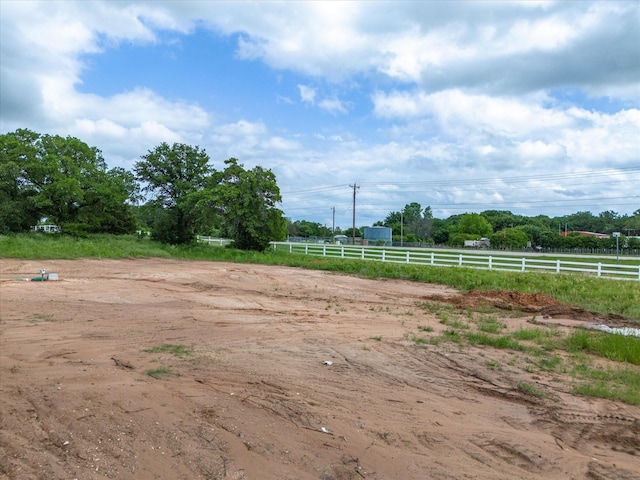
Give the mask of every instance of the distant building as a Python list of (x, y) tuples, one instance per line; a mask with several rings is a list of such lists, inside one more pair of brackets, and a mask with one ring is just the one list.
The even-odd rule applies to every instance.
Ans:
[(338, 244), (347, 244), (351, 243), (351, 238), (345, 235), (335, 235), (334, 238), (335, 243)]
[(364, 227), (363, 244), (391, 246), (392, 244), (392, 229), (388, 227), (378, 226), (372, 227)]

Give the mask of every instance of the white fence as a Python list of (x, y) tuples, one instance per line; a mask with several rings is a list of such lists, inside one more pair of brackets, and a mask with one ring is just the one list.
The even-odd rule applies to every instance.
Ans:
[(202, 236), (198, 235), (197, 238), (198, 242), (202, 243), (206, 243), (209, 245), (213, 245), (224, 246), (232, 242), (232, 240), (230, 239), (210, 237), (211, 236)]
[(392, 248), (351, 246), (323, 244), (307, 244), (283, 242), (271, 242), (272, 248), (276, 251), (334, 258), (380, 261), (384, 262), (447, 267), (453, 266), (494, 270), (517, 271), (523, 272), (544, 271), (559, 273), (583, 273), (600, 277), (635, 280), (640, 281), (640, 265), (624, 265), (609, 263), (579, 262), (566, 260), (494, 255), (486, 253), (469, 253), (440, 252)]

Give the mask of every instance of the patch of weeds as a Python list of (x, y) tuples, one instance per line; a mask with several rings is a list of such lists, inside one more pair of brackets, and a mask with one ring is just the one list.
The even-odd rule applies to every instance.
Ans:
[(540, 398), (544, 398), (547, 396), (546, 393), (539, 389), (527, 383), (520, 383), (517, 385), (517, 389), (523, 392)]
[(452, 328), (463, 329), (469, 329), (470, 327), (468, 324), (458, 319), (456, 319), (447, 323), (448, 326)]
[(477, 323), (477, 327), (480, 331), (493, 334), (499, 334), (505, 326), (504, 324), (499, 322), (496, 317), (490, 316), (485, 316), (480, 319)]
[(184, 345), (178, 344), (163, 344), (162, 346), (154, 347), (142, 351), (149, 353), (167, 353), (179, 357), (185, 356), (193, 354), (194, 350), (193, 347), (188, 347)]
[(160, 379), (166, 376), (170, 375), (171, 372), (169, 367), (165, 367), (164, 366), (154, 369), (150, 369), (145, 371), (145, 374), (152, 377), (156, 379)]
[(502, 370), (500, 363), (492, 360), (487, 360), (485, 363), (489, 369), (490, 368), (492, 370)]
[(382, 341), (382, 337), (380, 336), (371, 336), (373, 337), (369, 337), (369, 339), (377, 341)]
[(12, 374), (16, 374), (20, 371), (20, 367), (19, 366), (14, 364), (11, 368), (10, 371)]
[(53, 314), (38, 313), (33, 315), (28, 319), (30, 323), (49, 322), (50, 322), (54, 321), (54, 317)]
[(430, 342), (426, 339), (422, 337), (415, 336), (411, 336), (410, 339), (417, 345), (425, 345), (429, 343)]
[(434, 328), (430, 326), (418, 325), (417, 328), (419, 331), (426, 332), (433, 332)]
[(540, 359), (538, 363), (539, 368), (544, 371), (550, 371), (548, 372), (559, 371), (564, 371), (563, 365), (562, 358), (556, 355), (552, 355), (550, 356), (545, 356)]
[(618, 368), (614, 369), (610, 368), (592, 368), (584, 364), (575, 367), (573, 373), (581, 381), (572, 388), (574, 393), (595, 397), (610, 399), (616, 401), (621, 401), (633, 405), (640, 405), (640, 373), (637, 369), (625, 368)]
[(467, 333), (466, 338), (471, 345), (484, 345), (502, 349), (509, 349), (522, 351), (527, 349), (516, 340), (509, 336), (503, 336), (497, 337), (482, 333)]
[(461, 343), (462, 341), (462, 337), (458, 331), (453, 329), (447, 329), (442, 334), (444, 339), (455, 343)]
[(445, 309), (450, 309), (450, 306), (439, 302), (431, 301), (427, 301), (423, 302), (418, 302), (416, 305), (423, 310), (427, 312), (435, 315), (439, 313)]
[(548, 332), (540, 328), (520, 328), (512, 333), (513, 338), (518, 340), (527, 341), (532, 341), (538, 344), (544, 343), (542, 342), (547, 339), (549, 335)]
[(564, 342), (567, 349), (572, 352), (582, 351), (592, 353), (611, 360), (630, 363), (636, 365), (640, 365), (640, 338), (631, 336), (627, 336), (583, 329), (579, 329), (567, 337)]

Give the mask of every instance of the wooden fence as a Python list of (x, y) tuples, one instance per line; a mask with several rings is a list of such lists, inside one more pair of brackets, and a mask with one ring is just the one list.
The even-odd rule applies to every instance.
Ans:
[(312, 244), (281, 242), (271, 242), (272, 249), (278, 251), (333, 258), (352, 259), (444, 267), (463, 267), (483, 269), (527, 272), (542, 271), (557, 273), (580, 273), (599, 277), (632, 280), (640, 281), (640, 265), (633, 265), (597, 262), (579, 262), (572, 260), (541, 258), (530, 256), (519, 257), (486, 253), (470, 253), (440, 252), (389, 247), (368, 247), (326, 244)]

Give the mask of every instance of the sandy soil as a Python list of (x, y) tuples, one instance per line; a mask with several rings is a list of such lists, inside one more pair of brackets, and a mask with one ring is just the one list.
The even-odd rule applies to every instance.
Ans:
[[(438, 336), (445, 326), (417, 303), (433, 298), (456, 305), (490, 304), (537, 313), (537, 319), (571, 327), (594, 316), (568, 309), (548, 297), (500, 292), (462, 296), (452, 289), (403, 281), (373, 281), (321, 272), (280, 267), (167, 260), (99, 260), (34, 262), (2, 259), (0, 275), (0, 479), (192, 479), (321, 480), (374, 479), (640, 479), (640, 407), (568, 394), (571, 381), (557, 373), (531, 372), (510, 364), (515, 352), (459, 346), (449, 343), (417, 345), (410, 336)], [(39, 282), (15, 280), (36, 277), (41, 267), (59, 274), (60, 281)], [(526, 324), (534, 313), (504, 319), (512, 329)], [(524, 382), (548, 394), (543, 399), (516, 388)], [(157, 351), (164, 345), (184, 346), (187, 352)], [(417, 325), (434, 328), (432, 332), (420, 331)]]

